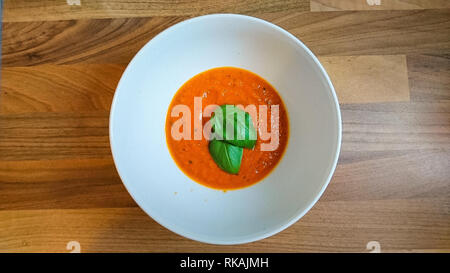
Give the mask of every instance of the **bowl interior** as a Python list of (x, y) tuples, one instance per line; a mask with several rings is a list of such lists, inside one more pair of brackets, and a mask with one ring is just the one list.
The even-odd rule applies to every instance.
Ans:
[[(142, 48), (126, 69), (117, 88), (111, 111), (110, 124), (111, 145), (117, 169), (126, 187), (137, 203), (155, 220), (176, 233), (198, 241), (220, 244), (232, 244), (254, 241), (271, 235), (289, 226), (309, 210), (324, 190), (334, 170), (339, 151), (341, 130), (339, 109), (333, 89), (325, 72), (316, 59), (307, 48), (287, 32), (267, 22), (247, 16), (231, 15), (210, 15), (196, 18), (183, 22), (163, 32)], [(261, 76), (271, 83), (280, 94), (287, 108), (290, 124), (290, 136), (286, 152), (275, 170), (264, 180), (248, 188), (224, 192), (205, 187), (189, 179), (176, 166), (167, 149), (164, 126), (167, 110), (173, 96), (180, 86), (196, 74), (208, 69), (222, 66), (233, 66), (247, 69)]]

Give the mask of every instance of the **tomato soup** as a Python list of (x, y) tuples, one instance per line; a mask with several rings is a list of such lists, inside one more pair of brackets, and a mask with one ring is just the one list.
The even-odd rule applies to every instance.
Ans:
[[(286, 109), (281, 98), (275, 89), (266, 80), (251, 72), (243, 69), (231, 67), (221, 67), (205, 71), (188, 80), (177, 92), (173, 98), (168, 110), (165, 128), (167, 145), (171, 155), (179, 168), (189, 177), (195, 181), (205, 186), (216, 189), (227, 190), (243, 188), (256, 183), (261, 180), (273, 170), (282, 157), (287, 145), (289, 133), (289, 127)], [(201, 97), (202, 112), (207, 105), (221, 105), (225, 104), (232, 105), (254, 105), (258, 107), (262, 105), (267, 105), (268, 127), (270, 132), (271, 105), (279, 105), (279, 121), (278, 132), (279, 140), (277, 148), (272, 151), (263, 151), (261, 144), (270, 142), (270, 140), (262, 140), (259, 135), (261, 128), (257, 128), (258, 137), (254, 149), (244, 149), (239, 174), (230, 174), (221, 169), (214, 161), (209, 152), (208, 146), (209, 142), (204, 136), (199, 140), (194, 140), (194, 119), (199, 117), (191, 116), (191, 138), (178, 140), (172, 138), (171, 127), (181, 117), (172, 117), (171, 113), (174, 106), (179, 105), (187, 105), (194, 114), (194, 97)], [(210, 118), (203, 117), (202, 124), (204, 125)]]

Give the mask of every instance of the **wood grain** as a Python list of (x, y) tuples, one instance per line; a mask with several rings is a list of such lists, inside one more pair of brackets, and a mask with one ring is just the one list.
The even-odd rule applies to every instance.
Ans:
[(310, 5), (311, 11), (333, 11), (342, 10), (346, 11), (353, 10), (399, 10), (422, 9), (429, 9), (450, 8), (450, 1), (444, 0), (375, 0), (344, 0), (346, 1), (338, 0), (311, 0)]
[[(138, 207), (123, 186), (116, 172), (111, 159), (71, 159), (28, 161), (2, 161), (0, 172), (0, 187), (3, 195), (0, 201), (0, 210), (64, 209)], [(450, 194), (450, 187), (448, 180), (450, 173), (448, 166), (450, 159), (449, 148), (412, 151), (386, 152), (365, 152), (363, 157), (354, 156), (351, 161), (341, 160), (332, 181), (321, 200), (326, 201), (360, 201), (401, 199), (414, 200), (418, 198), (439, 198), (443, 200), (447, 199)], [(343, 151), (348, 158), (351, 151)]]
[(46, 209), (65, 208), (132, 207), (137, 206), (125, 189), (115, 169), (111, 156), (103, 158), (83, 159), (38, 160), (18, 161), (0, 161), (0, 189), (2, 198), (0, 200), (0, 210), (15, 209)]
[(43, 113), (0, 115), (0, 161), (5, 160), (32, 160), (74, 158), (92, 158), (110, 156), (110, 152), (108, 132), (108, 124), (109, 112), (92, 112), (90, 113)]
[(411, 96), (412, 101), (446, 101), (450, 100), (450, 55), (435, 56), (413, 55), (407, 57), (408, 68)]
[[(356, 160), (362, 160), (365, 153), (371, 152), (378, 153), (395, 153), (411, 151), (441, 150), (450, 148), (450, 102), (420, 103), (357, 104), (353, 105), (341, 105), (341, 109), (343, 124), (343, 135), (341, 160), (349, 161)], [(376, 155), (368, 154), (368, 158)], [(352, 154), (345, 154), (348, 150)]]
[(232, 246), (222, 246), (203, 244), (183, 238), (167, 230), (149, 218), (138, 208), (85, 209), (0, 211), (0, 226), (7, 227), (0, 230), (0, 251), (5, 252), (66, 252), (66, 245), (69, 241), (76, 240), (80, 243), (82, 252), (257, 252), (289, 252), (352, 251), (365, 252), (367, 242), (375, 240), (380, 242), (382, 252), (421, 251), (449, 251), (448, 227), (450, 223), (449, 211), (450, 205), (448, 199), (430, 199), (398, 200), (387, 200), (355, 201), (328, 201), (320, 202), (301, 220), (283, 232), (267, 239), (254, 243)]
[(128, 63), (142, 46), (158, 33), (170, 26), (187, 18), (185, 17), (157, 17), (153, 18), (141, 18), (67, 21), (14, 23), (3, 23), (2, 66), (27, 66), (48, 63), (55, 63), (59, 64), (66, 63)]
[[(115, 88), (125, 68), (125, 65), (104, 64), (75, 64), (73, 65), (41, 65), (30, 67), (7, 67), (2, 69), (3, 80), (1, 84), (2, 93), (0, 93), (0, 113), (11, 114), (34, 112), (46, 112), (109, 111)], [(409, 101), (409, 92), (406, 61), (405, 56), (386, 56), (351, 56), (321, 57), (320, 60), (329, 73), (341, 103), (356, 103), (392, 101)]]
[(363, 103), (409, 101), (409, 87), (406, 62), (406, 57), (401, 55), (385, 55), (383, 56), (353, 56), (321, 57), (319, 59), (329, 75), (334, 86), (340, 103)]
[[(120, 180), (114, 169), (107, 138), (107, 115), (70, 113), (36, 113), (29, 119), (30, 114), (12, 114), (0, 116), (0, 130), (0, 188), (5, 197), (0, 199), (0, 209), (28, 209), (117, 207), (134, 205), (121, 185)], [(341, 106), (343, 122), (343, 135), (341, 155), (338, 168), (329, 188), (332, 193), (328, 198), (325, 194), (325, 200), (379, 200), (388, 198), (441, 197), (450, 196), (449, 173), (448, 162), (450, 162), (450, 101), (440, 102), (350, 104)], [(99, 129), (102, 133), (95, 137)]]
[(2, 69), (2, 75), (0, 99), (0, 113), (50, 112), (102, 111), (108, 111), (111, 105), (115, 89), (120, 78), (125, 68), (125, 65), (119, 65), (79, 64), (77, 65), (66, 65), (62, 66), (46, 65), (31, 67), (11, 67)]
[(442, 9), (440, 10), (398, 11), (390, 11), (376, 12), (370, 11), (348, 12), (321, 12), (297, 13), (272, 19), (273, 22), (288, 30), (306, 44), (318, 56), (333, 55), (371, 55), (418, 54), (447, 54), (450, 49), (450, 9)]
[(4, 0), (5, 11), (3, 17), (3, 22), (65, 20), (72, 19), (134, 17), (163, 16), (195, 16), (213, 13), (231, 13), (248, 14), (283, 11), (309, 11), (309, 0), (224, 0), (220, 1), (208, 0), (191, 1), (179, 0), (175, 1), (167, 0), (154, 1), (136, 0), (123, 0), (119, 1), (115, 0), (100, 0), (80, 1), (80, 5), (70, 5), (64, 1), (48, 0)]
[[(320, 56), (352, 55), (434, 54), (443, 55), (450, 51), (450, 9), (442, 10), (398, 11), (372, 12), (368, 11), (354, 12), (330, 12), (310, 13), (298, 12), (261, 15), (262, 19), (268, 19), (291, 32), (306, 44), (316, 54)], [(5, 23), (3, 27), (2, 66), (28, 66), (42, 64), (107, 63), (128, 63), (137, 51), (155, 35), (164, 29), (186, 18), (187, 17), (154, 17), (146, 18), (81, 20), (11, 23)]]
[[(337, 168), (332, 181), (329, 185), (326, 193), (321, 199), (325, 201), (359, 201), (378, 200), (401, 199), (414, 200), (418, 198), (440, 198), (445, 201), (450, 195), (450, 186), (448, 179), (450, 176), (450, 169), (448, 167), (450, 160), (450, 142), (445, 149), (389, 152), (366, 152), (359, 159), (355, 154), (350, 162), (341, 161)], [(347, 159), (352, 152), (350, 151), (345, 151)]]

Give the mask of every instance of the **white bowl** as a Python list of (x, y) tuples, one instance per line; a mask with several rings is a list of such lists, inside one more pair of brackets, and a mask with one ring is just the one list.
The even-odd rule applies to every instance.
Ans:
[[(299, 220), (318, 200), (329, 182), (335, 169), (340, 149), (341, 137), (341, 118), (337, 98), (329, 78), (318, 60), (307, 47), (291, 34), (277, 26), (263, 20), (247, 16), (227, 14), (217, 14), (194, 18), (172, 26), (155, 37), (140, 50), (127, 67), (118, 85), (111, 108), (110, 121), (110, 142), (115, 163), (120, 176), (128, 191), (140, 207), (157, 222), (176, 233), (194, 240), (216, 244), (235, 244), (251, 242), (265, 238), (281, 231)], [(290, 127), (290, 136), (285, 154), (273, 172), (260, 182), (247, 188), (225, 192), (205, 187), (191, 180), (177, 167), (167, 148), (164, 129), (167, 110), (172, 98), (181, 85), (195, 75), (212, 67), (232, 66), (247, 69), (261, 76), (274, 86), (284, 101), (288, 112)]]

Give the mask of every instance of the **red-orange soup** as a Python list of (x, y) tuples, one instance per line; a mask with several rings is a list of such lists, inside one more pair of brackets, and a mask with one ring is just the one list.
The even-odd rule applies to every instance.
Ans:
[[(177, 92), (173, 98), (168, 110), (165, 127), (167, 144), (171, 155), (178, 166), (188, 177), (205, 186), (216, 189), (227, 190), (243, 188), (256, 183), (268, 175), (275, 167), (280, 160), (286, 148), (289, 134), (289, 127), (286, 109), (281, 98), (275, 89), (266, 80), (251, 72), (243, 69), (231, 67), (221, 67), (208, 70), (196, 75), (185, 83)], [(267, 105), (268, 111), (266, 116), (271, 117), (270, 105), (279, 105), (279, 147), (273, 151), (261, 151), (261, 144), (271, 142), (261, 140), (259, 133), (254, 149), (244, 149), (241, 166), (238, 174), (230, 174), (220, 169), (211, 156), (208, 147), (208, 140), (204, 137), (200, 140), (194, 140), (194, 115), (191, 115), (191, 140), (175, 140), (171, 135), (172, 124), (181, 117), (171, 117), (172, 107), (181, 104), (186, 105), (191, 109), (191, 113), (194, 113), (194, 97), (202, 97), (202, 112), (207, 105), (215, 104), (220, 105), (227, 104), (244, 106), (251, 105)], [(203, 125), (210, 119), (204, 117), (202, 121)], [(270, 128), (270, 118), (267, 126)]]

